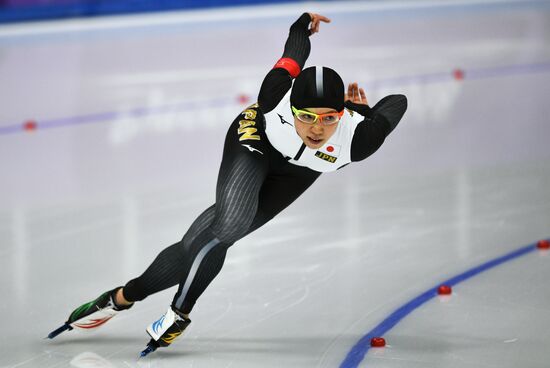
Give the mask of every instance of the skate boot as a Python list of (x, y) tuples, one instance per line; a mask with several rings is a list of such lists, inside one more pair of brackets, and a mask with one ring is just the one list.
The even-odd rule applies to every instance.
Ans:
[(126, 306), (119, 306), (115, 304), (114, 300), (116, 293), (121, 287), (118, 287), (104, 293), (94, 300), (84, 304), (79, 307), (72, 312), (65, 324), (48, 335), (48, 338), (52, 339), (64, 331), (74, 329), (72, 328), (87, 329), (92, 329), (100, 327), (113, 317), (120, 311), (131, 308), (133, 304)]
[(185, 317), (171, 307), (169, 307), (166, 313), (158, 320), (149, 325), (146, 330), (151, 337), (151, 339), (144, 350), (141, 352), (140, 356), (144, 357), (150, 353), (155, 351), (157, 348), (169, 346), (177, 337), (183, 333), (187, 326), (191, 323), (190, 319)]

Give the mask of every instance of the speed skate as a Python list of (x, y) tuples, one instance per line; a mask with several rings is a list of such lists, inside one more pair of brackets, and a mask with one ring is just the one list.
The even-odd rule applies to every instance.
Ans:
[(122, 310), (129, 309), (132, 305), (122, 307), (115, 304), (114, 300), (114, 296), (119, 287), (102, 294), (97, 298), (78, 307), (72, 312), (65, 323), (55, 330), (48, 334), (47, 338), (52, 339), (65, 331), (74, 329), (75, 328), (85, 330), (95, 329), (103, 325), (107, 322)]

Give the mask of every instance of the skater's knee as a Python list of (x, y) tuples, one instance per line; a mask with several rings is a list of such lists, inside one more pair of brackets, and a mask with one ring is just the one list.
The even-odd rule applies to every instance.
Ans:
[(123, 287), (122, 292), (125, 300), (129, 302), (135, 302), (144, 300), (148, 296), (147, 289), (146, 285), (142, 282), (140, 278), (136, 278), (131, 280)]

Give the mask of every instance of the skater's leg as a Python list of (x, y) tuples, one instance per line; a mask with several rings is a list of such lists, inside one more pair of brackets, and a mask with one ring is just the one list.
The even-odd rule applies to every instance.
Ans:
[[(154, 350), (160, 346), (167, 346), (177, 337), (190, 322), (187, 316), (197, 299), (219, 272), (222, 267), (228, 247), (246, 234), (254, 219), (258, 208), (259, 193), (269, 170), (269, 145), (262, 130), (258, 131), (249, 127), (255, 125), (248, 121), (244, 123), (238, 119), (232, 124), (227, 135), (216, 190), (216, 200), (212, 221), (206, 226), (197, 226), (190, 229), (176, 249), (182, 254), (180, 267), (177, 273), (180, 279), (178, 290), (169, 309), (160, 319), (149, 326), (146, 330), (152, 338), (143, 354)], [(242, 113), (248, 118), (257, 116), (248, 110)]]
[[(239, 208), (231, 208), (231, 214), (220, 213), (216, 215), (211, 227), (206, 229), (189, 246), (196, 244), (206, 244), (195, 258), (194, 264), (187, 279), (181, 284), (173, 304), (177, 309), (187, 316), (198, 298), (222, 268), (226, 253), (228, 247), (236, 241), (260, 227), (271, 219), (294, 201), (319, 177), (320, 173), (309, 169), (288, 164), (267, 176), (257, 194), (251, 195), (250, 204), (251, 208), (247, 208), (245, 200), (241, 200)], [(218, 246), (216, 240), (212, 238), (213, 234), (225, 234), (225, 236), (218, 235), (218, 239), (223, 239)], [(257, 193), (257, 186), (247, 186), (249, 193)], [(220, 195), (220, 208), (224, 208), (223, 203), (226, 196)], [(234, 223), (237, 219), (243, 220), (239, 226)], [(231, 229), (231, 237), (226, 236)], [(250, 214), (254, 213), (252, 221)]]
[[(123, 299), (116, 299), (118, 303), (122, 304), (126, 301), (130, 302), (143, 300), (147, 296), (179, 284), (180, 279), (180, 271), (184, 262), (186, 252), (180, 251), (184, 244), (192, 244), (196, 237), (212, 225), (215, 215), (215, 206), (211, 206), (198, 217), (181, 241), (163, 250), (141, 276), (130, 281), (120, 292)], [(246, 232), (248, 234), (262, 226), (298, 198), (321, 174), (309, 169), (292, 165), (286, 165), (267, 177), (259, 191), (258, 208), (253, 221)], [(220, 271), (224, 261), (227, 248), (231, 243), (227, 243), (225, 247), (217, 247), (204, 259), (204, 263), (209, 266), (211, 270), (197, 270), (198, 281), (193, 285), (194, 289), (203, 290)], [(203, 291), (198, 291), (191, 294), (195, 300)], [(217, 224), (213, 225), (221, 230), (222, 226), (219, 219)], [(206, 276), (207, 280), (200, 280)], [(188, 309), (184, 313), (188, 315)]]
[(183, 251), (186, 257), (182, 270), (179, 288), (174, 298), (173, 303), (174, 308), (185, 314), (189, 313), (196, 300), (219, 272), (222, 267), (228, 247), (246, 234), (254, 219), (258, 208), (260, 190), (267, 175), (268, 169), (268, 160), (255, 152), (240, 149), (238, 153), (224, 156), (217, 186), (216, 197), (215, 214), (210, 226), (196, 233), (190, 231), (183, 240)]
[[(262, 128), (253, 135), (243, 135), (241, 128), (242, 115), (232, 123), (226, 137), (222, 162), (219, 173), (216, 194), (216, 203), (200, 215), (187, 232), (181, 241), (164, 249), (142, 275), (128, 282), (123, 291), (123, 297), (128, 301), (139, 301), (152, 294), (173, 286), (186, 279), (193, 280), (193, 275), (197, 274), (196, 284), (205, 287), (218, 272), (223, 263), (227, 247), (246, 232), (256, 212), (258, 192), (267, 174), (269, 163), (269, 151), (271, 147), (266, 141)], [(249, 109), (242, 113), (246, 118), (257, 117)], [(208, 249), (200, 253), (215, 237), (217, 246), (212, 243)], [(198, 266), (204, 257), (205, 264), (198, 273)], [(200, 259), (193, 266), (195, 259), (200, 255)], [(186, 276), (193, 270), (191, 277)], [(179, 288), (183, 291), (184, 284)]]
[[(195, 287), (193, 291), (205, 288), (221, 269), (227, 249), (233, 242), (245, 235), (255, 215), (258, 201), (258, 194), (267, 172), (267, 163), (259, 162), (256, 157), (249, 158), (251, 152), (244, 150), (240, 156), (235, 158), (234, 162), (224, 162), (220, 173), (217, 192), (217, 204), (206, 210), (194, 223), (181, 241), (170, 246), (163, 250), (141, 276), (128, 282), (123, 291), (124, 298), (129, 301), (139, 301), (150, 295), (180, 283), (191, 273), (187, 287), (180, 285), (180, 291), (189, 290), (191, 281), (194, 281)], [(192, 292), (190, 296), (195, 300), (201, 293)], [(199, 271), (198, 267), (201, 263), (205, 264)], [(182, 312), (188, 314), (187, 310)], [(206, 249), (201, 253), (202, 248)]]
[(182, 250), (184, 242), (188, 242), (193, 239), (194, 234), (198, 234), (210, 225), (214, 217), (214, 206), (211, 206), (200, 215), (194, 222), (182, 240), (164, 249), (155, 259), (142, 275), (128, 282), (122, 291), (123, 297), (128, 301), (140, 301), (155, 293), (177, 285), (181, 277), (181, 269), (184, 262), (185, 254)]
[[(142, 300), (147, 296), (175, 285), (179, 282), (179, 271), (183, 262), (184, 256), (181, 251), (181, 241), (168, 247), (161, 252), (143, 274), (139, 277), (130, 281), (124, 288), (120, 287), (104, 293), (94, 300), (84, 304), (74, 310), (63, 326), (49, 334), (48, 338), (53, 338), (62, 332), (75, 327), (89, 329), (101, 326), (120, 311), (131, 307), (134, 301)], [(214, 210), (213, 205), (200, 215), (190, 228), (190, 232), (201, 231), (210, 224), (213, 218)]]

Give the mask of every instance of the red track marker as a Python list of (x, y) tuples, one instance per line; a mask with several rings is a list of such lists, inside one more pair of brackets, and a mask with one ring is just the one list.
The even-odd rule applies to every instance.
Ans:
[(27, 120), (29, 121), (24, 122), (23, 127), (24, 130), (29, 132), (34, 131), (37, 129), (37, 125), (36, 121), (32, 120)]
[(386, 342), (384, 338), (380, 337), (373, 337), (370, 342), (372, 348), (373, 347), (384, 347), (386, 346)]
[(441, 295), (448, 295), (452, 294), (452, 287), (447, 285), (440, 285), (438, 289), (438, 294)]
[(248, 95), (244, 94), (240, 94), (238, 97), (238, 102), (241, 104), (246, 104), (250, 101), (250, 97)]
[(540, 249), (550, 249), (550, 241), (543, 239), (544, 240), (540, 240), (537, 244), (537, 248)]

